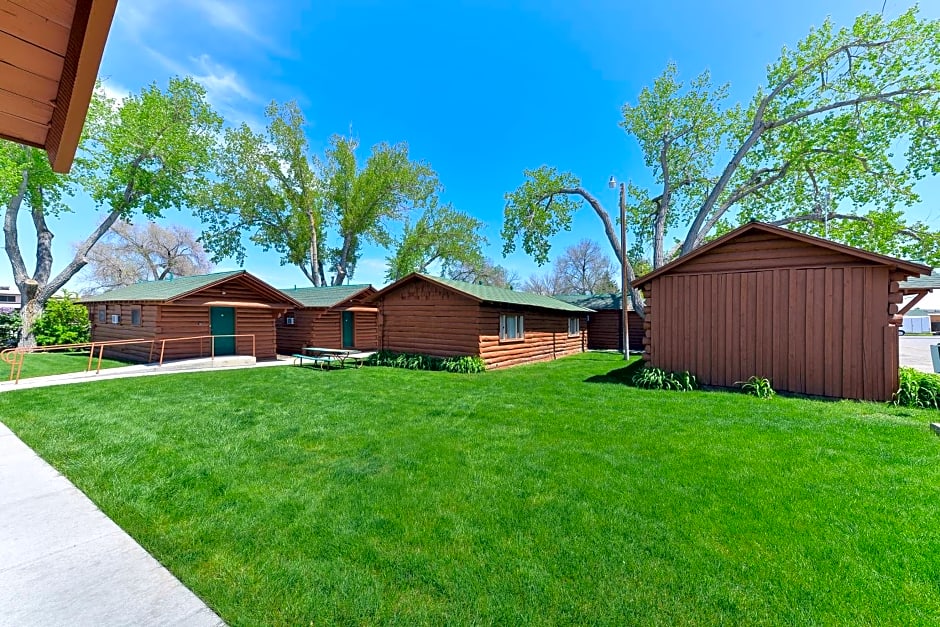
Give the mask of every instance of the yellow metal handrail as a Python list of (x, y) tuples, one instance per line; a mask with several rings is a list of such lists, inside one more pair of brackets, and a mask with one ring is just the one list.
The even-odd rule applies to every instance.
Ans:
[(13, 380), (18, 384), (21, 374), (23, 362), (26, 354), (36, 352), (51, 352), (57, 350), (74, 350), (89, 349), (89, 354), (85, 372), (90, 371), (94, 361), (96, 348), (98, 355), (95, 373), (100, 373), (104, 349), (109, 347), (136, 344), (151, 344), (148, 356), (148, 363), (152, 360), (156, 342), (160, 342), (160, 357), (158, 365), (163, 366), (166, 343), (200, 339), (200, 356), (203, 351), (203, 340), (210, 339), (210, 357), (214, 362), (215, 354), (215, 338), (227, 338), (250, 337), (252, 342), (251, 356), (256, 358), (256, 338), (254, 334), (229, 334), (227, 335), (209, 335), (163, 338), (115, 340), (82, 343), (9, 348), (0, 352), (0, 359), (11, 365), (8, 381)]

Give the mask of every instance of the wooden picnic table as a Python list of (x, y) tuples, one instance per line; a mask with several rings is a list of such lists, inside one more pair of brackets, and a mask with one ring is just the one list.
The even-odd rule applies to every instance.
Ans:
[(341, 368), (345, 366), (347, 361), (351, 361), (357, 368), (361, 367), (364, 361), (375, 352), (363, 352), (356, 349), (334, 349), (322, 347), (302, 347), (302, 353), (293, 355), (295, 362), (302, 366), (304, 360), (310, 361), (317, 365), (322, 369), (327, 369), (337, 362)]

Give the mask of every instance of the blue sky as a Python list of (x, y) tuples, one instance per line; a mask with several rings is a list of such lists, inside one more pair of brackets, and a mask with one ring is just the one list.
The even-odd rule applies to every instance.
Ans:
[[(567, 0), (402, 2), (269, 0), (120, 0), (100, 72), (109, 90), (117, 96), (178, 74), (193, 75), (206, 86), (212, 104), (230, 122), (264, 126), (263, 107), (272, 100), (297, 100), (306, 114), (311, 148), (320, 153), (331, 134), (353, 132), (360, 140), (363, 159), (369, 146), (381, 141), (408, 142), (413, 157), (430, 163), (446, 188), (442, 199), (486, 222), (487, 254), (525, 277), (539, 269), (521, 252), (502, 259), (500, 236), (504, 194), (523, 182), (523, 169), (548, 164), (573, 172), (612, 209), (616, 193), (605, 186), (609, 176), (649, 183), (637, 145), (618, 127), (620, 108), (659, 75), (668, 61), (675, 61), (685, 79), (709, 68), (716, 83), (730, 82), (732, 99), (747, 101), (763, 78), (766, 65), (830, 14), (841, 25), (863, 11), (881, 11), (883, 0), (791, 0), (773, 3), (731, 0), (663, 0), (651, 3), (616, 1), (572, 2)], [(75, 215), (54, 222), (56, 269), (67, 263), (72, 243), (86, 237), (93, 205), (77, 198)], [(277, 255), (250, 248), (245, 267), (276, 286), (304, 285), (306, 280), (298, 269), (279, 266)], [(585, 208), (574, 222), (572, 232), (557, 236), (553, 252), (560, 253), (567, 244), (587, 236), (606, 244), (600, 222)], [(353, 282), (383, 283), (385, 250), (367, 247)], [(926, 201), (911, 212), (940, 229), (937, 181), (920, 186)], [(200, 228), (189, 213), (169, 210), (164, 220)], [(893, 16), (910, 6), (909, 1), (887, 0), (884, 12)], [(940, 3), (923, 2), (922, 16), (940, 17)], [(11, 280), (7, 263), (0, 267), (0, 283)], [(29, 242), (25, 222), (21, 242)], [(219, 269), (236, 267), (228, 260)]]

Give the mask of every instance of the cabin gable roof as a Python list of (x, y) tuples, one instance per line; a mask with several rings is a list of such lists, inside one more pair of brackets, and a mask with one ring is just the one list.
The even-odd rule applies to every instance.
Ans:
[(760, 222), (750, 222), (679, 258), (633, 281), (633, 287), (639, 287), (662, 275), (678, 271), (702, 258), (715, 250), (748, 236), (763, 234), (817, 248), (865, 263), (886, 266), (893, 270), (906, 272), (913, 277), (929, 273), (931, 268), (924, 265), (881, 254), (874, 253), (821, 238)]

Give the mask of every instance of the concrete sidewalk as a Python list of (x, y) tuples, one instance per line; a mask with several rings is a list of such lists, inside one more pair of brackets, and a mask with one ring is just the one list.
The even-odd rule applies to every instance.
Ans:
[[(224, 357), (191, 359), (167, 362), (162, 365), (152, 364), (142, 364), (103, 369), (97, 373), (93, 370), (41, 377), (22, 378), (19, 382), (9, 381), (0, 381), (0, 392), (111, 379), (161, 375), (188, 372), (203, 372), (209, 370), (239, 369), (290, 365), (290, 358), (279, 356), (277, 360), (257, 362), (254, 357), (236, 356), (226, 356)], [(6, 370), (0, 367), (0, 373), (6, 374)]]
[(0, 423), (0, 626), (67, 626), (167, 625), (196, 626), (224, 624), (207, 606), (102, 512), (75, 486), (39, 457), (4, 425)]

